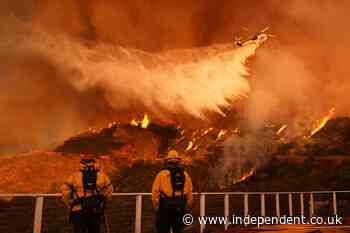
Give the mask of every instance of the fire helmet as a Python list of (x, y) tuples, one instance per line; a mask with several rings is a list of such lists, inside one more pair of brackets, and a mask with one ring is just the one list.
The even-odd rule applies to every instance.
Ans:
[(182, 161), (182, 158), (176, 150), (170, 150), (167, 155), (164, 159), (165, 162), (178, 162)]
[(81, 154), (80, 157), (80, 162), (85, 164), (88, 163), (93, 163), (97, 161), (95, 159), (92, 155), (88, 154)]

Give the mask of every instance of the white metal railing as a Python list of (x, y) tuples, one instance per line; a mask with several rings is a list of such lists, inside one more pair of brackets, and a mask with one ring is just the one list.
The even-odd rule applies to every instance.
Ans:
[[(314, 195), (319, 194), (331, 194), (332, 198), (332, 205), (333, 215), (337, 215), (338, 211), (337, 204), (337, 194), (342, 193), (350, 193), (350, 189), (349, 191), (322, 191), (300, 192), (208, 192), (194, 193), (194, 195), (199, 195), (200, 203), (200, 216), (205, 216), (206, 202), (206, 196), (215, 195), (222, 195), (224, 199), (224, 216), (229, 218), (229, 197), (235, 195), (243, 195), (243, 201), (244, 205), (243, 208), (244, 216), (248, 216), (249, 208), (249, 195), (260, 195), (260, 212), (261, 216), (266, 216), (265, 195), (275, 195), (275, 209), (277, 218), (281, 216), (280, 201), (280, 195), (288, 195), (288, 212), (290, 216), (293, 216), (293, 195), (299, 195), (300, 201), (300, 215), (305, 215), (304, 196), (309, 194), (309, 216), (314, 216), (315, 212), (314, 207)], [(11, 193), (0, 193), (0, 197), (31, 197), (36, 199), (35, 204), (34, 220), (33, 229), (33, 233), (41, 233), (44, 198), (53, 197), (59, 197), (62, 195), (57, 193), (53, 194), (47, 194), (29, 193), (25, 194)], [(134, 233), (141, 233), (142, 219), (142, 202), (143, 196), (150, 196), (150, 193), (113, 193), (113, 196), (135, 196), (135, 220)], [(205, 229), (205, 225), (200, 225), (200, 233), (203, 233)], [(224, 225), (226, 231), (229, 225)]]

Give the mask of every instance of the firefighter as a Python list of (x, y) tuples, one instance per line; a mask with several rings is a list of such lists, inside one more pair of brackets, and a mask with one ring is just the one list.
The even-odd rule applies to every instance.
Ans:
[(191, 211), (193, 198), (192, 195), (192, 182), (189, 175), (181, 165), (182, 159), (176, 150), (170, 150), (164, 161), (166, 166), (157, 175), (152, 186), (152, 203), (156, 213), (156, 221), (157, 233), (169, 233), (172, 228), (172, 233), (182, 233), (184, 228), (183, 217), (187, 211)]
[(64, 184), (61, 189), (62, 191), (62, 197), (64, 202), (70, 210), (70, 223), (72, 223), (74, 227), (74, 233), (100, 233), (100, 226), (104, 216), (104, 211), (106, 200), (112, 196), (113, 187), (107, 175), (98, 169), (95, 159), (90, 155), (81, 155), (80, 170), (72, 174)]

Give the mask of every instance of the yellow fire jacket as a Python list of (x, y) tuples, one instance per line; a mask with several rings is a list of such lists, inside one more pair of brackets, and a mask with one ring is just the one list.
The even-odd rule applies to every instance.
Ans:
[[(171, 181), (171, 175), (169, 170), (163, 169), (165, 170), (160, 171), (156, 177), (153, 183), (152, 188), (152, 202), (154, 209), (158, 210), (159, 206), (159, 203), (160, 197), (172, 197), (173, 195), (173, 191)], [(185, 173), (184, 195), (186, 199), (188, 209), (192, 207), (193, 198), (192, 193), (192, 188), (193, 188), (191, 179), (188, 173), (185, 170), (184, 175)], [(175, 195), (177, 197), (181, 196), (181, 192), (176, 190)]]
[[(84, 197), (83, 181), (82, 180), (83, 173), (79, 171), (72, 174), (62, 186), (61, 189), (62, 195), (62, 199), (69, 209), (75, 200), (79, 197)], [(110, 198), (112, 196), (113, 188), (112, 184), (111, 184), (110, 180), (106, 174), (100, 171), (97, 173), (97, 177), (96, 186), (99, 193), (99, 194), (103, 195), (107, 198)], [(86, 191), (86, 197), (94, 195), (96, 195), (96, 191)], [(73, 207), (72, 211), (77, 211), (81, 210), (81, 205), (79, 204)]]

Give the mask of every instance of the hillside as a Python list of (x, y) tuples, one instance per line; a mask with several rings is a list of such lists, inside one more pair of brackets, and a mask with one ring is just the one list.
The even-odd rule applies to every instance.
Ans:
[[(150, 192), (153, 179), (162, 166), (162, 159), (168, 148), (174, 148), (184, 154), (184, 165), (192, 177), (195, 191), (299, 191), (322, 190), (350, 190), (350, 158), (347, 145), (350, 126), (350, 118), (336, 118), (330, 120), (323, 128), (310, 137), (299, 137), (289, 138), (275, 134), (279, 127), (268, 127), (253, 133), (235, 128), (219, 129), (214, 128), (186, 131), (171, 123), (146, 123), (142, 121), (136, 121), (131, 124), (112, 124), (102, 129), (92, 129), (68, 139), (53, 152), (35, 151), (0, 157), (0, 193), (58, 193), (60, 187), (69, 174), (79, 168), (79, 153), (90, 153), (96, 156), (100, 168), (109, 174), (116, 192)], [(31, 232), (34, 207), (34, 198), (1, 198), (0, 203), (0, 218), (1, 222), (0, 231), (5, 232), (22, 233)], [(135, 199), (131, 197), (118, 197), (111, 200), (107, 212), (111, 220), (111, 231), (131, 232), (133, 228)], [(58, 233), (72, 232), (67, 220), (67, 211), (59, 197), (45, 199), (44, 208), (43, 232)], [(149, 197), (144, 197), (142, 232), (154, 232), (154, 217)], [(213, 215), (221, 215), (223, 211), (222, 196), (207, 197), (207, 213)], [(238, 214), (242, 214), (242, 197), (230, 197), (230, 209)], [(346, 208), (348, 196), (338, 194), (339, 206), (342, 216), (350, 216)], [(249, 204), (251, 213), (259, 213), (259, 199), (251, 198)], [(281, 209), (287, 211), (288, 201), (285, 195), (281, 195)], [(195, 196), (193, 214), (199, 215), (199, 199)], [(295, 228), (273, 228), (272, 231), (297, 232)], [(210, 232), (222, 232), (224, 228), (213, 226), (208, 228)], [(271, 195), (266, 197), (267, 204), (271, 206), (275, 198)], [(26, 220), (19, 223), (9, 220), (15, 218), (22, 219), (24, 215)], [(308, 232), (312, 229), (298, 229), (298, 232)], [(187, 232), (193, 232), (199, 230), (197, 226)], [(255, 232), (249, 228), (242, 232)], [(236, 229), (230, 229), (234, 232), (241, 231)], [(127, 210), (120, 213), (120, 208)], [(323, 230), (317, 232), (328, 232)]]
[[(268, 144), (269, 148), (263, 156), (243, 157), (244, 153), (251, 154), (260, 148), (255, 140), (242, 140), (245, 136), (236, 131), (210, 128), (192, 132), (187, 132), (172, 124), (151, 123), (142, 128), (141, 121), (135, 125), (111, 123), (108, 127), (97, 130), (91, 130), (71, 138), (53, 152), (32, 152), (0, 157), (0, 173), (3, 178), (0, 182), (0, 192), (57, 192), (67, 176), (79, 167), (79, 153), (92, 153), (97, 157), (99, 166), (111, 176), (117, 192), (149, 192), (154, 175), (162, 168), (162, 159), (168, 147), (177, 149), (184, 154), (185, 161), (184, 165), (192, 175), (196, 190), (203, 191), (229, 190), (234, 191), (253, 190), (257, 191), (318, 190), (337, 190), (350, 189), (350, 167), (349, 144), (350, 118), (336, 118), (330, 120), (319, 132), (308, 138), (298, 138), (288, 141), (275, 135), (271, 129), (266, 129), (256, 135), (260, 137), (264, 147)], [(227, 144), (232, 137), (236, 141), (240, 139), (238, 146), (242, 150), (240, 162), (227, 160)], [(237, 175), (237, 164), (241, 172)], [(245, 147), (254, 148), (247, 151)], [(221, 170), (226, 172), (223, 176)]]

